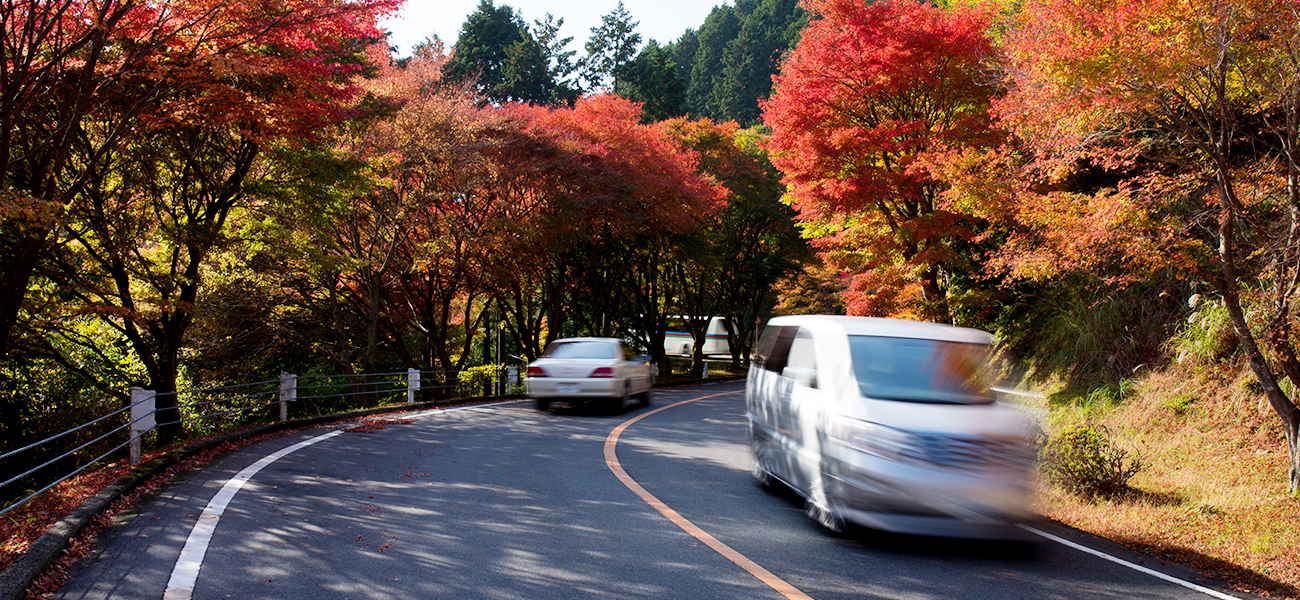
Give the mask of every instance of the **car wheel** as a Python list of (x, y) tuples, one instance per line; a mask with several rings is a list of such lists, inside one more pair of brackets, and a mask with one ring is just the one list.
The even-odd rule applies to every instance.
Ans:
[(535, 399), (537, 410), (542, 411), (548, 411), (550, 404), (549, 400), (541, 398)]
[(625, 382), (621, 396), (615, 399), (615, 408), (616, 414), (626, 414), (632, 403), (630, 390), (631, 386), (630, 382)]
[(651, 405), (653, 392), (653, 388), (647, 388), (640, 396), (640, 402), (643, 407), (648, 407)]

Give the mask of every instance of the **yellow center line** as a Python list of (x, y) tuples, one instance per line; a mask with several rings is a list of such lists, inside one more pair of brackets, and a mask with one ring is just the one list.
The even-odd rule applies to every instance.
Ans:
[(794, 600), (813, 600), (809, 596), (717, 539), (678, 513), (646, 490), (627, 474), (617, 459), (616, 448), (619, 437), (626, 428), (640, 420), (665, 410), (701, 400), (741, 392), (733, 391), (709, 395), (668, 405), (642, 414), (619, 425), (607, 437), (604, 447), (604, 455), (607, 466), (622, 483), (648, 504), (682, 529), (787, 598)]

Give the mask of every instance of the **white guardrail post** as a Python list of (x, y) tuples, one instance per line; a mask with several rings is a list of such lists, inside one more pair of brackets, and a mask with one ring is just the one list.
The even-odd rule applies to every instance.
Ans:
[(155, 416), (156, 392), (152, 390), (146, 390), (136, 387), (130, 387), (131, 396), (129, 454), (131, 466), (139, 465), (142, 459), (141, 437), (155, 427)]
[(416, 394), (420, 388), (420, 370), (413, 368), (408, 368), (407, 395), (407, 403), (411, 404), (415, 402)]
[(297, 399), (296, 375), (282, 372), (280, 376), (279, 403), (280, 412), (279, 417), (279, 422), (286, 422), (288, 419), (288, 409), (289, 403)]

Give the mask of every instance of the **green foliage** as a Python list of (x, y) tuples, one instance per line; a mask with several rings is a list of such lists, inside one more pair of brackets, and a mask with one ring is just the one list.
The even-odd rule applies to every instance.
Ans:
[(581, 92), (576, 81), (572, 77), (580, 67), (573, 58), (576, 52), (565, 48), (574, 38), (559, 36), (559, 29), (563, 26), (564, 18), (557, 19), (548, 12), (543, 20), (535, 20), (533, 32), (538, 44), (542, 47), (550, 72), (550, 76), (554, 83), (551, 105), (573, 105)]
[(605, 88), (609, 81), (619, 78), (625, 69), (635, 58), (642, 39), (634, 30), (640, 23), (634, 21), (620, 0), (616, 9), (603, 16), (601, 26), (591, 28), (591, 35), (585, 46), (588, 55), (581, 61), (582, 76), (590, 89), (597, 90)]
[(1192, 407), (1196, 400), (1196, 397), (1188, 393), (1180, 393), (1167, 398), (1162, 402), (1162, 406), (1179, 416), (1186, 414)]
[(472, 388), (487, 385), (498, 379), (500, 375), (505, 372), (506, 365), (502, 364), (487, 364), (466, 368), (460, 371), (458, 376), (461, 384)]
[(740, 26), (734, 8), (727, 5), (715, 6), (694, 37), (697, 42), (690, 73), (686, 80), (688, 84), (687, 95), (688, 106), (692, 115), (723, 120), (714, 93), (715, 87), (722, 77), (727, 44), (737, 36)]
[(552, 49), (534, 38), (525, 22), (507, 5), (495, 6), (492, 0), (481, 0), (479, 5), (462, 26), (459, 37), (445, 68), (446, 75), (453, 81), (475, 81), (479, 93), (489, 100), (502, 103), (513, 101), (536, 103), (548, 103), (555, 95), (557, 83), (553, 77), (549, 60)]
[(1061, 378), (1069, 389), (1091, 389), (1101, 382), (1116, 384), (1144, 366), (1154, 367), (1164, 361), (1164, 344), (1174, 330), (1184, 309), (1175, 292), (1177, 282), (1158, 280), (1117, 289), (1110, 288), (1097, 281), (1071, 278), (1057, 282), (1052, 287), (1038, 290), (1031, 309), (1013, 321), (1005, 321), (996, 331), (1016, 354), (1036, 365), (1036, 374), (1041, 377), (1055, 376)]
[(756, 123), (762, 114), (758, 103), (771, 93), (772, 77), (779, 69), (784, 54), (796, 44), (808, 17), (795, 0), (739, 0), (733, 5), (716, 6), (698, 30), (689, 30), (671, 46), (682, 81), (687, 84), (687, 103), (691, 116), (711, 118), (720, 122), (733, 120), (745, 125)]
[(1169, 340), (1167, 347), (1176, 362), (1183, 364), (1208, 364), (1218, 362), (1230, 356), (1237, 349), (1237, 339), (1224, 304), (1221, 299), (1196, 300), (1192, 313), (1188, 315), (1179, 329)]
[(1049, 404), (1056, 409), (1053, 420), (1057, 422), (1065, 420), (1089, 420), (1102, 417), (1136, 394), (1136, 385), (1131, 379), (1123, 379), (1113, 384), (1105, 383), (1084, 389), (1072, 388), (1068, 387), (1050, 396)]
[(1114, 406), (1119, 404), (1125, 399), (1133, 395), (1136, 386), (1132, 380), (1128, 379), (1123, 379), (1117, 384), (1109, 384), (1098, 387), (1088, 392), (1085, 397), (1085, 401), (1089, 404), (1107, 406)]
[(1050, 439), (1041, 452), (1042, 470), (1051, 481), (1072, 493), (1091, 498), (1113, 498), (1128, 490), (1128, 482), (1146, 467), (1141, 459), (1116, 446), (1109, 428), (1097, 425), (1080, 425), (1063, 431)]
[(643, 103), (642, 123), (654, 122), (686, 115), (685, 96), (685, 84), (679, 76), (669, 48), (660, 46), (652, 39), (634, 60), (623, 68), (614, 85), (615, 93), (632, 100)]

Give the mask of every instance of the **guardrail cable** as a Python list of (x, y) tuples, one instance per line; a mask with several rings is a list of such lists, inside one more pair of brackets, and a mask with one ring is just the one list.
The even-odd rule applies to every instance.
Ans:
[[(487, 385), (504, 385), (505, 368), (494, 370), (486, 379), (475, 381), (460, 379), (466, 371), (411, 369), (403, 372), (292, 376), (285, 374), (279, 379), (190, 390), (178, 390), (147, 394), (144, 398), (172, 397), (179, 401), (182, 395), (190, 400), (168, 408), (167, 412), (176, 411), (177, 419), (153, 423), (153, 427), (175, 425), (248, 413), (281, 405), (280, 419), (285, 419), (284, 390), (292, 390), (291, 401), (298, 402), (364, 396), (392, 397), (416, 391), (438, 392), (440, 397), (476, 396)], [(157, 409), (133, 418), (63, 453), (0, 483), (1, 490), (126, 431), (128, 439), (0, 510), (0, 515), (6, 514), (52, 488), (78, 475), (90, 467), (131, 446), (134, 460), (140, 449), (132, 444), (140, 441), (147, 432), (132, 429), (137, 422), (156, 418)], [(12, 458), (121, 416), (140, 404), (133, 403), (41, 440), (0, 454), (0, 461)], [(228, 405), (241, 401), (253, 401), (259, 403), (183, 417), (179, 411), (198, 413), (223, 404)], [(207, 399), (203, 395), (247, 389), (244, 393)], [(310, 391), (321, 392), (313, 395), (298, 395)], [(254, 391), (258, 386), (263, 386), (266, 391)], [(262, 419), (266, 416), (255, 416), (251, 419)], [(60, 451), (55, 447), (49, 453)]]

